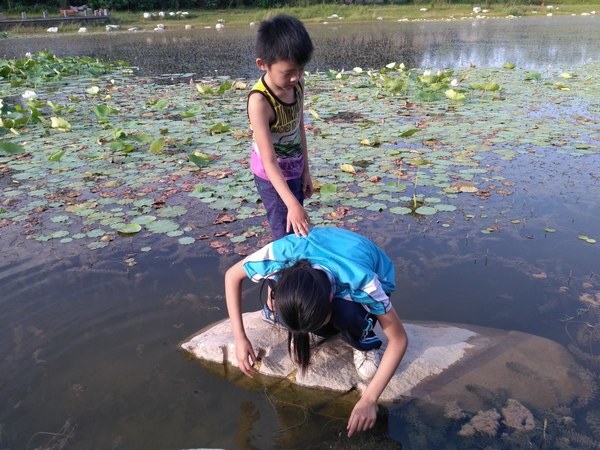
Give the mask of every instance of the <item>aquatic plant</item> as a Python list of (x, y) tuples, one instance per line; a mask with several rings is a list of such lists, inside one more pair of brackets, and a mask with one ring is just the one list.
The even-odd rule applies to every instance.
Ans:
[[(484, 161), (496, 158), (502, 162), (528, 155), (533, 144), (539, 158), (545, 154), (586, 156), (596, 154), (588, 138), (593, 122), (578, 121), (579, 135), (570, 134), (568, 121), (549, 123), (538, 118), (526, 118), (533, 127), (525, 132), (515, 119), (527, 114), (529, 99), (542, 97), (553, 86), (524, 80), (526, 73), (518, 69), (498, 71), (470, 68), (460, 72), (411, 70), (401, 64), (391, 63), (379, 69), (311, 73), (306, 76), (307, 92), (315, 93), (306, 99), (309, 145), (315, 180), (317, 192), (308, 205), (314, 223), (357, 227), (360, 221), (395, 218), (411, 223), (409, 217), (437, 216), (441, 227), (461, 226), (468, 235), (472, 217), (488, 222), (477, 226), (496, 232), (508, 229), (502, 225), (512, 219), (490, 210), (483, 219), (487, 198), (508, 196), (514, 182), (504, 178), (505, 174)], [(195, 202), (207, 217), (225, 212), (233, 217), (228, 236), (213, 236), (195, 241), (224, 242), (219, 252), (244, 251), (239, 245), (250, 238), (243, 234), (253, 225), (264, 231), (260, 206), (247, 165), (248, 127), (244, 100), (248, 85), (247, 80), (206, 80), (198, 84), (159, 85), (118, 70), (99, 77), (75, 74), (68, 86), (44, 82), (28, 100), (21, 96), (30, 87), (12, 86), (6, 79), (1, 86), (6, 95), (0, 109), (4, 135), (0, 147), (0, 162), (17, 182), (10, 187), (11, 206), (3, 216), (4, 223), (18, 227), (16, 218), (37, 216), (36, 209), (27, 207), (31, 202), (54, 201), (53, 184), (44, 187), (46, 193), (30, 187), (24, 180), (45, 179), (48, 162), (61, 164), (54, 183), (65, 183), (97, 205), (68, 210), (67, 214), (84, 218), (74, 221), (68, 232), (82, 239), (98, 239), (76, 229), (81, 220), (84, 227), (109, 225), (104, 233), (109, 235), (128, 219), (153, 215), (169, 202)], [(458, 91), (463, 80), (487, 86), (492, 71), (512, 97), (500, 111), (491, 111), (474, 96), (466, 95), (459, 108), (452, 107), (457, 102), (444, 95), (441, 84)], [(575, 76), (567, 81), (578, 89), (564, 92), (584, 106), (593, 80)], [(161, 227), (139, 223), (147, 233), (160, 233)], [(436, 93), (435, 101), (422, 101), (422, 92)], [(170, 224), (167, 233), (181, 233), (184, 226)], [(42, 241), (53, 238), (40, 231), (30, 237)], [(402, 196), (408, 182), (412, 184), (412, 193)]]
[(4, 80), (8, 82), (13, 86), (30, 86), (35, 87), (46, 82), (59, 80), (66, 76), (83, 75), (97, 76), (111, 72), (117, 68), (127, 66), (122, 62), (103, 62), (93, 58), (87, 57), (59, 57), (49, 51), (42, 51), (19, 59), (0, 60), (0, 80)]

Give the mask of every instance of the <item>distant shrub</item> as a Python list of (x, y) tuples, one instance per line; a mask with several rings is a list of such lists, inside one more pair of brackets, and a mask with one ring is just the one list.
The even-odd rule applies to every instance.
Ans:
[(521, 16), (525, 15), (525, 9), (522, 7), (511, 7), (506, 10), (507, 15), (517, 16)]

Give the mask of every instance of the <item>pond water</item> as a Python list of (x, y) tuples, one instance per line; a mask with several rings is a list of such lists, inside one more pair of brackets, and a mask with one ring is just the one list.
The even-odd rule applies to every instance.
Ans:
[[(490, 67), (500, 66), (509, 61), (526, 68), (542, 68), (548, 66), (566, 67), (599, 60), (598, 43), (598, 19), (594, 16), (570, 17), (539, 17), (508, 20), (469, 20), (445, 22), (385, 22), (377, 21), (359, 24), (330, 23), (309, 26), (309, 30), (316, 46), (315, 56), (308, 69), (319, 70), (381, 67), (390, 62), (402, 62), (409, 67), (462, 67), (472, 65)], [(162, 33), (147, 31), (135, 33), (124, 32), (98, 33), (87, 35), (51, 35), (27, 37), (0, 41), (0, 55), (8, 58), (19, 57), (26, 53), (48, 49), (60, 55), (83, 55), (112, 60), (122, 59), (139, 67), (142, 75), (156, 75), (171, 73), (194, 73), (202, 76), (225, 75), (237, 77), (252, 77), (256, 75), (253, 44), (255, 31), (254, 27), (226, 28), (218, 33), (215, 29), (170, 30)]]
[[(178, 350), (178, 343), (205, 326), (226, 317), (222, 281), (224, 270), (240, 257), (220, 254), (202, 245), (183, 246), (172, 240), (153, 238), (150, 252), (142, 252), (132, 238), (123, 238), (103, 249), (91, 251), (84, 247), (27, 241), (2, 234), (0, 270), (0, 448), (98, 449), (199, 448), (251, 449), (256, 448), (472, 448), (477, 442), (462, 442), (438, 412), (412, 402), (390, 406), (375, 430), (348, 440), (343, 436), (348, 406), (343, 402), (334, 416), (274, 398), (258, 381), (246, 385), (226, 380), (188, 359)], [(392, 299), (402, 319), (461, 323), (534, 333), (569, 346), (582, 334), (597, 333), (597, 315), (582, 309), (581, 295), (600, 292), (600, 247), (576, 239), (579, 233), (600, 239), (600, 180), (597, 136), (585, 137), (596, 149), (587, 156), (546, 152), (544, 159), (532, 152), (512, 159), (489, 153), (484, 164), (514, 183), (512, 196), (492, 196), (484, 206), (477, 197), (462, 203), (465, 212), (480, 211), (445, 224), (443, 218), (381, 216), (367, 210), (359, 230), (383, 247), (396, 264), (398, 290)], [(599, 58), (598, 19), (577, 17), (462, 22), (373, 24), (310, 28), (319, 49), (313, 66), (323, 69), (330, 67), (379, 66), (395, 59), (412, 66), (498, 66), (509, 60), (522, 67), (575, 66)], [(14, 56), (46, 47), (62, 54), (81, 54), (131, 60), (146, 75), (193, 72), (206, 76), (217, 74), (255, 78), (251, 54), (251, 30), (217, 33), (213, 30), (198, 30), (191, 37), (181, 33), (24, 38), (1, 42), (3, 55)], [(600, 406), (597, 399), (581, 410), (562, 412), (575, 417), (570, 448), (587, 448), (585, 438), (598, 440), (595, 412)], [(247, 311), (259, 308), (259, 287), (247, 285)], [(587, 353), (597, 355), (597, 338), (588, 340)], [(505, 442), (481, 439), (481, 443), (507, 449)], [(503, 232), (480, 233), (497, 224)], [(551, 120), (557, 120), (550, 110), (541, 112)], [(251, 226), (262, 221), (257, 217), (246, 222)], [(203, 221), (201, 210), (191, 218)], [(9, 177), (0, 178), (3, 189)]]

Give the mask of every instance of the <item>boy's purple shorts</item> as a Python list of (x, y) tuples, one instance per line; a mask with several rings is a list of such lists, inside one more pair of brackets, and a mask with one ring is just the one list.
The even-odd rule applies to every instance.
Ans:
[[(267, 218), (273, 234), (274, 239), (279, 239), (293, 232), (287, 233), (286, 229), (288, 209), (270, 181), (259, 177), (255, 175), (255, 183), (260, 196), (267, 212)], [(286, 180), (291, 191), (302, 206), (304, 198), (302, 187), (302, 178)]]

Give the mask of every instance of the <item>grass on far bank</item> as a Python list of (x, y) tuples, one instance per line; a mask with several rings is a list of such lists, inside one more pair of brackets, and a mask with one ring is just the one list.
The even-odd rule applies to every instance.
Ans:
[[(411, 20), (424, 19), (429, 20), (468, 17), (474, 17), (473, 5), (462, 4), (430, 3), (423, 2), (418, 4), (402, 5), (356, 5), (322, 4), (303, 7), (286, 7), (266, 9), (242, 8), (223, 10), (190, 10), (190, 17), (186, 19), (154, 18), (153, 21), (162, 21), (174, 25), (179, 23), (200, 26), (214, 26), (218, 20), (223, 20), (226, 25), (246, 25), (252, 22), (258, 22), (279, 13), (286, 13), (297, 17), (308, 24), (341, 19), (330, 19), (335, 14), (341, 17), (344, 22), (355, 22), (375, 20), (379, 17), (385, 20), (399, 20), (406, 19)], [(550, 11), (556, 15), (564, 15), (588, 13), (597, 9), (600, 14), (600, 2), (594, 3), (559, 4), (546, 0), (546, 6), (534, 5), (522, 5), (511, 3), (490, 5), (485, 16), (490, 17), (504, 17), (510, 14), (517, 15), (544, 15)], [(131, 13), (127, 12), (112, 12), (114, 19), (124, 25), (139, 26), (147, 25), (149, 20), (144, 20), (140, 12)], [(548, 5), (554, 6), (552, 10), (547, 9)], [(485, 1), (480, 4), (485, 9)], [(420, 10), (427, 7), (427, 11)]]

